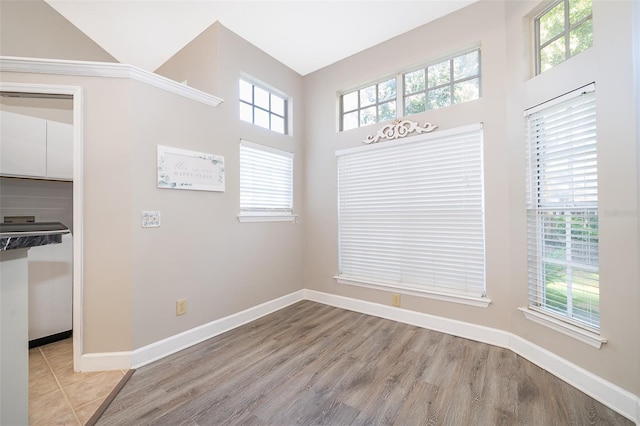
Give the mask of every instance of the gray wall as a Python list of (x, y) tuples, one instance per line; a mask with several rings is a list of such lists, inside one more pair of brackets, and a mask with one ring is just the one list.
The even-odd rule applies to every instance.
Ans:
[(47, 58), (110, 62), (119, 62), (56, 11), (42, 0), (1, 0), (0, 5), (0, 56), (16, 56), (38, 58)]

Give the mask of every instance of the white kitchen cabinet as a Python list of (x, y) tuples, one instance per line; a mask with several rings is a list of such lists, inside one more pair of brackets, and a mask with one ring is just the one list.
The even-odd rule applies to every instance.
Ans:
[(47, 153), (46, 157), (47, 161), (46, 174), (47, 178), (73, 180), (73, 125), (54, 121), (47, 120)]
[(0, 123), (1, 134), (0, 145), (0, 175), (7, 176), (34, 177), (39, 178), (73, 180), (73, 125), (0, 110), (1, 114)]
[(46, 177), (47, 150), (46, 145), (46, 120), (5, 111), (1, 111), (0, 120), (0, 174), (4, 175)]

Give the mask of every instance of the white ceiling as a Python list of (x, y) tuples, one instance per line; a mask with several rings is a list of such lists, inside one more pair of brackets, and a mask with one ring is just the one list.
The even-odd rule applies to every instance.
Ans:
[(134, 0), (44, 0), (119, 61), (153, 71), (216, 21), (302, 75), (312, 72), (468, 5), (478, 0), (363, 1), (359, 0), (323, 1), (297, 0), (277, 1), (155, 0), (146, 1)]

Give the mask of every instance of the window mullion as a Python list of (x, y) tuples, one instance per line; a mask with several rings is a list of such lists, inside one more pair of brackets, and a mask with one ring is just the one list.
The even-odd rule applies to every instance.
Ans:
[(405, 91), (404, 79), (402, 73), (396, 75), (396, 118), (399, 118), (405, 115), (404, 103)]
[(569, 0), (564, 0), (565, 7), (564, 8), (564, 21), (565, 51), (565, 60), (570, 58), (570, 21)]
[(448, 104), (453, 105), (454, 103), (454, 62), (453, 58), (449, 61), (451, 63), (449, 64), (450, 70), (450, 99), (449, 97), (450, 103)]

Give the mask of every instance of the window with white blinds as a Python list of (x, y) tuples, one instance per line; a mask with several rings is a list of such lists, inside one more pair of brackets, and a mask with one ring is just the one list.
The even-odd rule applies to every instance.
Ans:
[(598, 330), (600, 321), (599, 298), (598, 192), (595, 90), (595, 85), (590, 85), (528, 111), (526, 117), (526, 130), (528, 141), (528, 262), (529, 302), (530, 307), (568, 322), (589, 329)]
[(244, 221), (267, 220), (293, 220), (293, 153), (254, 143), (244, 140), (240, 140), (240, 211), (239, 220)]
[(482, 125), (475, 125), (373, 145), (369, 145), (337, 152), (338, 175), (339, 254), (340, 269), (337, 281), (358, 284), (368, 284), (426, 294), (451, 294), (472, 298), (482, 298), (485, 294), (485, 253), (483, 197)]

